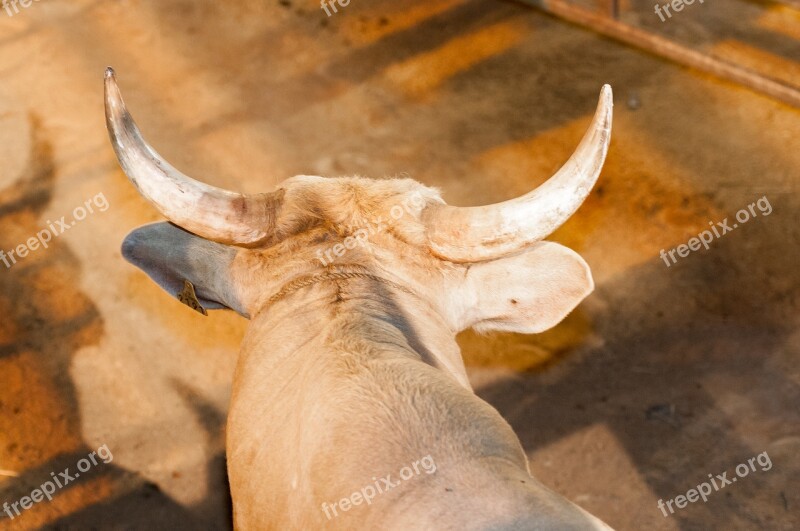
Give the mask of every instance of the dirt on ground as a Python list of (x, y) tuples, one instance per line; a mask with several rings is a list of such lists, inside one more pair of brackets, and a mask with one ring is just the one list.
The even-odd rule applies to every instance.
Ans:
[[(0, 512), (0, 529), (226, 529), (232, 526), (222, 443), (231, 378), (246, 320), (218, 311), (207, 319), (185, 308), (121, 258), (120, 243), (131, 229), (160, 218), (120, 172), (104, 127), (102, 82), (105, 66), (115, 66), (128, 104), (151, 143), (178, 168), (210, 184), (246, 192), (265, 191), (294, 174), (393, 176), (404, 174), (441, 189), (448, 203), (465, 206), (500, 201), (525, 193), (541, 183), (568, 158), (589, 122), (601, 85), (611, 83), (615, 93), (613, 141), (597, 189), (573, 218), (550, 238), (577, 250), (592, 266), (597, 290), (559, 326), (539, 336), (463, 333), (459, 338), (474, 386), (511, 423), (526, 449), (534, 476), (618, 529), (800, 529), (800, 296), (799, 285), (800, 111), (770, 98), (670, 63), (511, 2), (479, 0), (354, 1), (329, 18), (315, 1), (45, 0), (0, 16), (0, 248), (7, 253), (47, 228), (56, 237), (8, 266), (0, 261), (0, 503), (14, 501), (93, 452), (105, 457), (56, 493), (12, 520)], [(694, 4), (664, 26), (666, 33), (694, 43), (680, 28), (735, 29), (699, 46), (765, 66), (796, 82), (800, 20), (790, 8), (765, 5), (747, 21), (774, 51), (757, 53), (742, 44), (742, 25), (724, 4)], [(723, 473), (737, 480), (666, 517), (658, 506)], [(674, 261), (661, 256), (725, 219), (732, 229), (702, 248)], [(645, 4), (638, 15), (644, 26), (655, 24)]]

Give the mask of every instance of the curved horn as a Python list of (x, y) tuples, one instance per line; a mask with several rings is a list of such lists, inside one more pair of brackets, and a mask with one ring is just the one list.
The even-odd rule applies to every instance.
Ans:
[(589, 194), (599, 175), (605, 159), (610, 140), (613, 101), (611, 86), (603, 85), (597, 109), (591, 124), (575, 152), (559, 171), (546, 182), (526, 195), (497, 204), (478, 207), (456, 207), (445, 205), (434, 205), (423, 211), (423, 221), (427, 228), (430, 248), (437, 256), (455, 262), (472, 262), (495, 259), (520, 250), (533, 243), (543, 239), (563, 224), (578, 208)]
[(267, 239), (273, 231), (276, 216), (283, 194), (282, 190), (269, 194), (250, 196), (221, 189), (193, 180), (176, 169), (167, 162), (145, 141), (125, 105), (117, 85), (113, 69), (107, 68), (105, 75), (105, 104), (107, 128), (115, 151), (122, 168), (141, 195), (150, 201), (171, 222), (201, 237), (221, 243), (241, 245), (252, 245)]

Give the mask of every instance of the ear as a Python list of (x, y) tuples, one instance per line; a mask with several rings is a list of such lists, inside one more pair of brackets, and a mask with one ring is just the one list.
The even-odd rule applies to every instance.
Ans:
[(550, 242), (540, 242), (522, 253), (509, 257), (471, 265), (460, 288), (463, 313), (460, 320), (463, 329), (472, 327), (479, 332), (495, 330), (525, 333), (539, 333), (556, 325), (578, 305), (594, 288), (590, 267), (577, 253), (563, 246)]
[(170, 223), (157, 223), (136, 229), (125, 238), (122, 247), (122, 254), (125, 259), (142, 270), (161, 287), (175, 298), (183, 291), (186, 279), (194, 285), (198, 300), (205, 309), (231, 309), (244, 316), (249, 317), (236, 295), (230, 280), (231, 265), (237, 252), (234, 248), (206, 240), (188, 232)]

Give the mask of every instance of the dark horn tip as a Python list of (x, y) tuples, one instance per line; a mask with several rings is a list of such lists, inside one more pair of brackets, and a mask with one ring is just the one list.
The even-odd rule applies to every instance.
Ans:
[(115, 72), (113, 68), (111, 67), (107, 67), (105, 71), (105, 79), (112, 78), (115, 76)]

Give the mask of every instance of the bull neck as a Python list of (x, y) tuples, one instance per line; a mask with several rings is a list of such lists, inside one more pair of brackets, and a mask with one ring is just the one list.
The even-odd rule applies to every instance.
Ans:
[[(352, 318), (388, 324), (404, 337), (409, 349), (424, 362), (448, 372), (462, 386), (471, 389), (459, 348), (454, 335), (432, 306), (410, 287), (371, 272), (362, 266), (341, 265), (326, 270), (298, 276), (289, 280), (273, 294), (253, 317), (253, 322), (280, 336), (279, 330), (304, 322), (308, 324), (289, 341), (299, 348), (309, 339), (304, 337), (324, 332), (325, 328), (337, 322), (352, 322)], [(257, 333), (257, 342), (273, 341), (272, 332), (265, 335)], [(291, 349), (292, 345), (282, 345)]]

